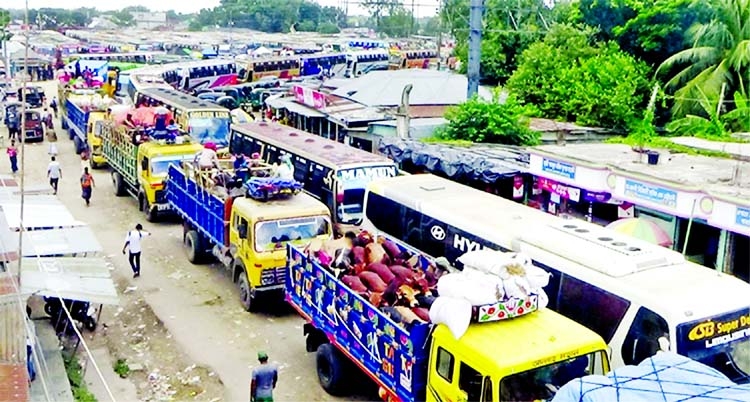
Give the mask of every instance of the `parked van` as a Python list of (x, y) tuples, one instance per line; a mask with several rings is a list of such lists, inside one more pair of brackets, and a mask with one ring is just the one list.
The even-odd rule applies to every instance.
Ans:
[(446, 256), (452, 263), (465, 252), (485, 248), (526, 253), (539, 266), (554, 275), (545, 289), (550, 298), (549, 307), (598, 333), (610, 346), (612, 367), (640, 363), (661, 348), (669, 349), (715, 368), (736, 382), (750, 382), (750, 284), (685, 260), (681, 254), (584, 221), (564, 219), (433, 175), (425, 174), (380, 179), (369, 183), (365, 203), (365, 228), (393, 236), (433, 256)]

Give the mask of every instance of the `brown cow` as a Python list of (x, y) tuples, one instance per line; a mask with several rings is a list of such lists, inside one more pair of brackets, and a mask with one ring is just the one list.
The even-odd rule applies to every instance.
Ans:
[(379, 277), (377, 273), (368, 271), (364, 271), (360, 273), (359, 272), (358, 276), (363, 284), (371, 291), (380, 293), (385, 291), (387, 287), (386, 283)]

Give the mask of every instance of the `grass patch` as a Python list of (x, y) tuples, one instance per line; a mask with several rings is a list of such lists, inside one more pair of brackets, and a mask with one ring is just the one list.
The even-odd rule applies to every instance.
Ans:
[(74, 355), (67, 359), (63, 359), (66, 371), (75, 401), (80, 402), (97, 402), (96, 398), (87, 388), (83, 376), (82, 368), (79, 361), (75, 355)]
[[(695, 155), (721, 158), (732, 159), (731, 155), (725, 152), (710, 150), (698, 149), (675, 143), (670, 140), (666, 137), (652, 137), (647, 143), (642, 144), (643, 148), (655, 148), (666, 149), (673, 153), (681, 153), (691, 155)], [(613, 137), (605, 141), (608, 143), (628, 145), (632, 147), (637, 147), (641, 145), (634, 139), (626, 137)]]
[(116, 360), (116, 362), (113, 367), (114, 371), (122, 378), (127, 378), (130, 372), (130, 369), (126, 361), (126, 359), (121, 358)]
[(470, 147), (476, 144), (472, 142), (467, 140), (461, 140), (445, 139), (435, 136), (433, 137), (428, 137), (420, 139), (421, 142), (435, 144), (440, 144), (456, 146), (463, 147)]

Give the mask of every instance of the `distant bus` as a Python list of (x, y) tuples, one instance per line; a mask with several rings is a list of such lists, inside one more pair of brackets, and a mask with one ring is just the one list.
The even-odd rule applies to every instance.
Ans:
[(163, 65), (164, 70), (163, 75), (166, 81), (175, 87), (185, 92), (192, 94), (200, 90), (229, 85), (233, 85), (238, 83), (237, 67), (233, 60), (219, 59), (211, 59), (209, 60), (204, 60), (169, 64)]
[(141, 51), (141, 52), (106, 53), (80, 53), (70, 54), (66, 56), (70, 59), (95, 60), (103, 60), (112, 62), (133, 63), (147, 64), (151, 62), (155, 56), (165, 55), (166, 53), (162, 51), (153, 51), (145, 52)]
[(346, 55), (342, 53), (321, 53), (319, 54), (312, 54), (300, 56), (300, 76), (315, 76), (322, 74), (330, 76), (339, 75), (343, 75), (346, 69), (347, 59)]
[(400, 51), (391, 57), (391, 69), (411, 69), (415, 68), (420, 69), (428, 69), (432, 65), (437, 65), (438, 61), (438, 55), (436, 50), (406, 50), (404, 51)]
[(164, 80), (160, 69), (151, 67), (144, 67), (146, 68), (141, 68), (123, 71), (118, 77), (118, 86), (122, 87), (122, 83), (126, 83), (126, 94), (134, 103), (136, 94), (146, 89), (154, 88), (173, 89), (173, 87)]
[(390, 159), (351, 147), (322, 137), (273, 122), (254, 122), (233, 126), (230, 143), (230, 151), (234, 154), (240, 153), (249, 156), (256, 152), (268, 163), (277, 163), (281, 155), (290, 154), (294, 167), (295, 179), (303, 184), (306, 191), (327, 205), (331, 212), (335, 222), (350, 225), (357, 225), (362, 221), (363, 213), (364, 194), (367, 183), (376, 178), (397, 176), (398, 172), (396, 164)]
[(388, 50), (380, 48), (382, 49), (364, 50), (349, 52), (346, 54), (347, 62), (345, 74), (346, 77), (357, 77), (379, 67), (383, 69), (388, 69), (390, 56)]
[(253, 82), (265, 77), (275, 77), (283, 79), (288, 79), (300, 75), (300, 60), (298, 56), (286, 56), (278, 58), (270, 58), (251, 60), (240, 70), (239, 75), (241, 81), (246, 82)]
[(170, 110), (175, 117), (177, 123), (192, 137), (201, 143), (212, 142), (223, 148), (228, 144), (231, 117), (229, 110), (215, 104), (204, 101), (171, 88), (156, 88), (152, 87), (137, 92), (134, 98), (135, 105), (146, 103), (155, 106), (163, 106)]

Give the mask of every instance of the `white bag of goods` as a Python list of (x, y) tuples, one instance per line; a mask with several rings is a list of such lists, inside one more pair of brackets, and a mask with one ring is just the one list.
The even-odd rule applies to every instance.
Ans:
[(472, 305), (467, 301), (461, 298), (441, 297), (435, 299), (429, 311), (429, 317), (431, 322), (435, 324), (445, 324), (451, 332), (455, 339), (460, 339), (467, 330), (470, 324), (472, 315)]
[(467, 301), (472, 305), (481, 305), (495, 302), (503, 296), (503, 284), (500, 278), (496, 277), (477, 271), (465, 268), (463, 272), (443, 275), (438, 281), (437, 287), (438, 293), (441, 297), (445, 297), (463, 299)]

